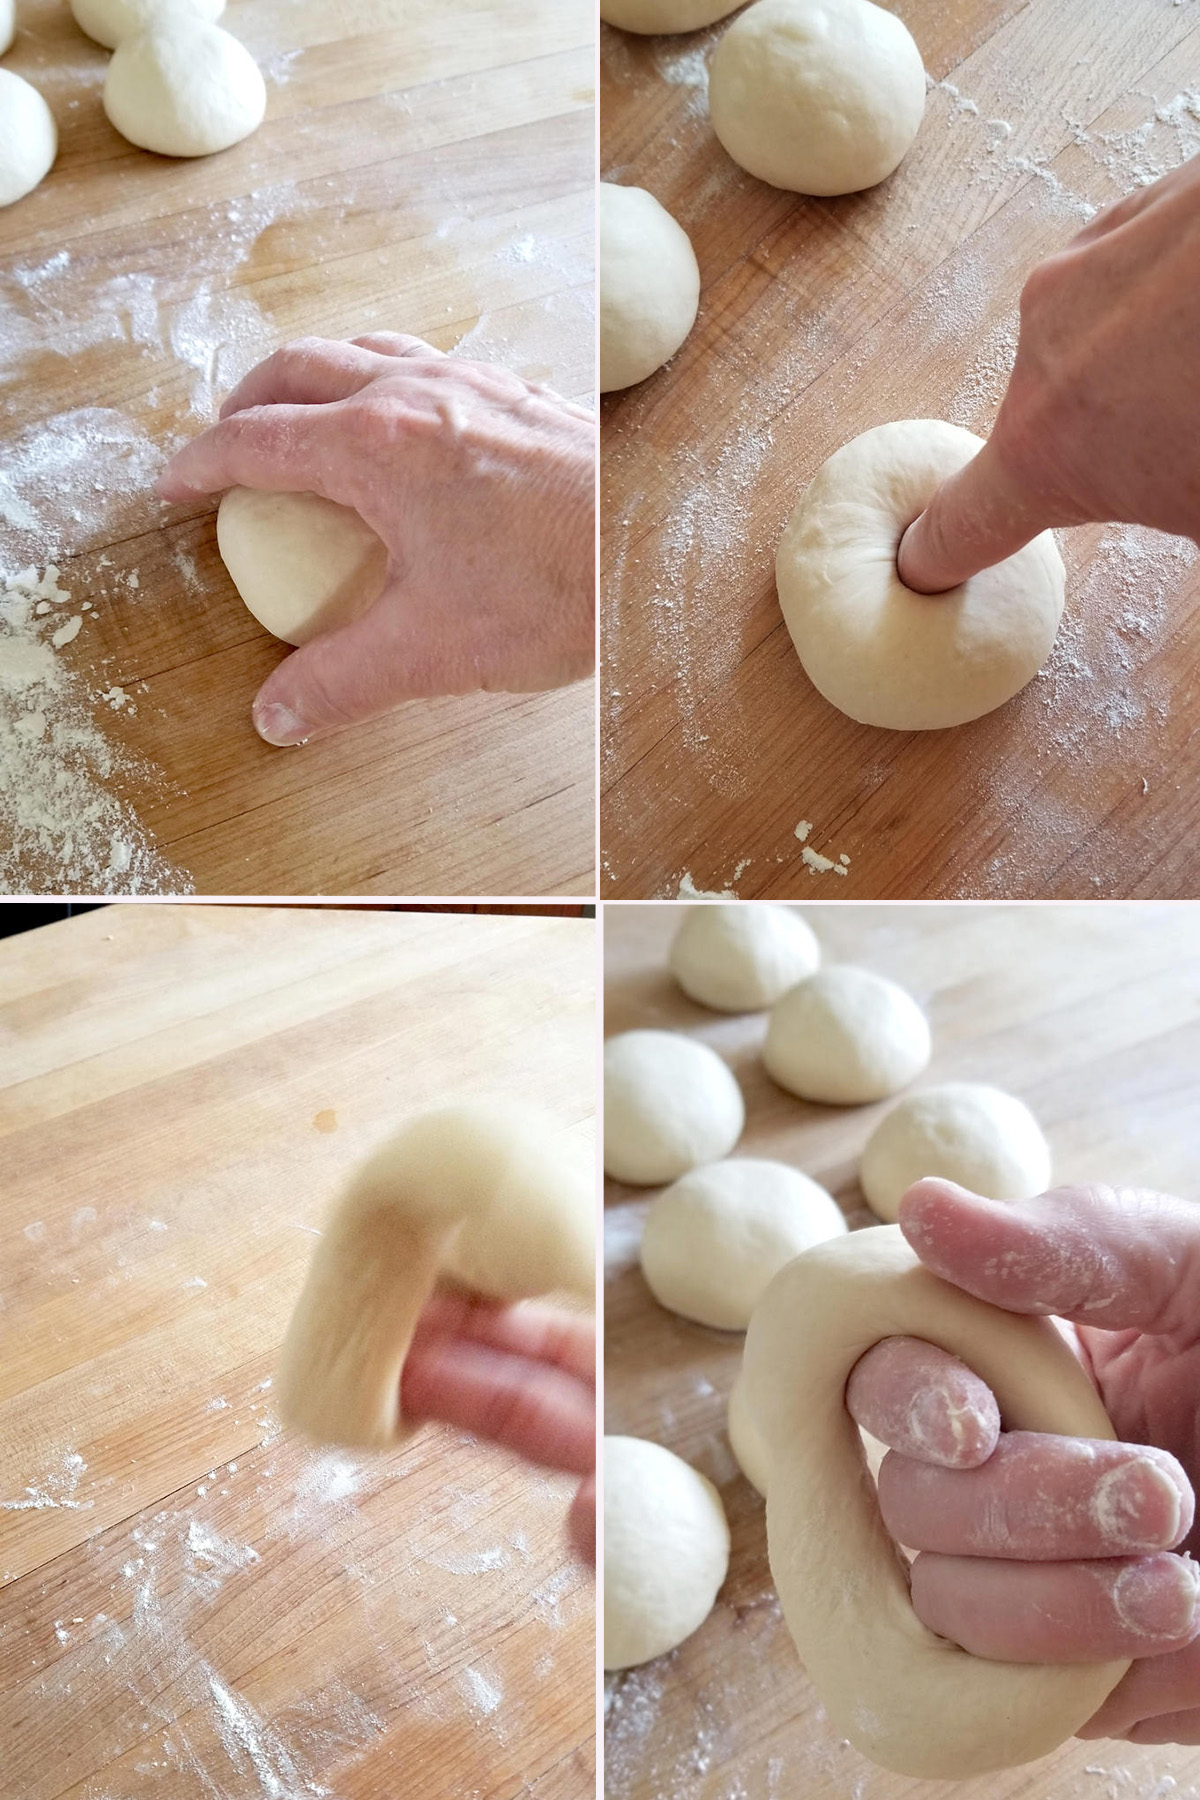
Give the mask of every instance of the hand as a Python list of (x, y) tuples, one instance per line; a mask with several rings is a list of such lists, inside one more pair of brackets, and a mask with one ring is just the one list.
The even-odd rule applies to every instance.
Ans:
[(568, 1518), (568, 1533), (578, 1557), (594, 1567), (596, 1527), (595, 1440), (595, 1329), (592, 1320), (534, 1305), (508, 1306), (449, 1289), (437, 1292), (423, 1312), (406, 1359), (401, 1382), (401, 1409), (412, 1418), (438, 1419), (510, 1449), (534, 1463), (583, 1477)]
[(1036, 266), (1023, 289), (1018, 353), (992, 435), (975, 459), (942, 486), (902, 539), (897, 564), (904, 583), (920, 592), (939, 593), (1012, 554), (1045, 528), (1095, 521), (1126, 521), (1200, 539), (1200, 478), (1195, 399), (1200, 382), (1200, 163), (1200, 156), (1102, 212), (1061, 251)]
[(1111, 1443), (1024, 1432), (1002, 1433), (995, 1399), (982, 1381), (947, 1353), (914, 1339), (885, 1340), (859, 1360), (847, 1386), (847, 1406), (858, 1424), (891, 1447), (878, 1473), (882, 1519), (895, 1539), (919, 1552), (911, 1569), (913, 1609), (930, 1629), (980, 1656), (1012, 1661), (1065, 1662), (1134, 1658), (1131, 1668), (1080, 1735), (1122, 1737), (1137, 1742), (1200, 1742), (1200, 1648), (1196, 1566), (1170, 1550), (1197, 1544), (1192, 1486), (1200, 1468), (1200, 1207), (1156, 1193), (1095, 1187), (1062, 1188), (1023, 1203), (991, 1202), (943, 1180), (924, 1179), (908, 1191), (900, 1206), (900, 1229), (927, 1268), (961, 1288), (1011, 1312), (1060, 1316), (1097, 1386), (1120, 1442)]
[(477, 691), (533, 692), (568, 684), (587, 676), (594, 664), (594, 513), (595, 423), (592, 415), (496, 366), (445, 356), (418, 338), (382, 333), (345, 343), (305, 338), (278, 351), (249, 374), (225, 401), (218, 422), (170, 459), (158, 485), (164, 499), (185, 502), (238, 485), (273, 491), (311, 491), (356, 509), (386, 543), (390, 556), (386, 590), (361, 619), (312, 640), (281, 662), (261, 688), (253, 707), (254, 727), (271, 744), (290, 745), (384, 712), (407, 699)]

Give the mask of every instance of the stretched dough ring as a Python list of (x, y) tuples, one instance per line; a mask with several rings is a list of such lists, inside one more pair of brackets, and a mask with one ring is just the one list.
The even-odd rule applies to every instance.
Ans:
[(542, 1113), (518, 1104), (472, 1103), (422, 1115), (404, 1126), (357, 1171), (315, 1250), (305, 1284), (286, 1333), (276, 1382), (283, 1423), (323, 1443), (374, 1448), (395, 1446), (417, 1428), (400, 1415), (400, 1375), (420, 1312), (440, 1280), (510, 1302), (559, 1289), (595, 1296), (594, 1177), (590, 1156)]
[(882, 1226), (819, 1244), (778, 1273), (753, 1313), (744, 1352), (744, 1398), (767, 1465), (767, 1528), (770, 1562), (788, 1628), (834, 1728), (874, 1762), (899, 1773), (931, 1779), (959, 1779), (1037, 1759), (1064, 1742), (1091, 1716), (1130, 1666), (1127, 1660), (1075, 1666), (1019, 1665), (976, 1658), (925, 1628), (911, 1607), (906, 1566), (882, 1524), (857, 1431), (843, 1403), (846, 1381), (858, 1358), (884, 1337), (912, 1334), (964, 1359), (995, 1391), (1005, 1427), (1111, 1440), (1115, 1435), (1100, 1400), (1075, 1357), (1049, 1320), (1007, 1314), (938, 1279), (921, 1266), (896, 1226)]

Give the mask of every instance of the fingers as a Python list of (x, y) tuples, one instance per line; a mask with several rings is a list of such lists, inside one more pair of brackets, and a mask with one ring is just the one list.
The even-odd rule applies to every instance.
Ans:
[(439, 1288), (424, 1308), (414, 1336), (413, 1343), (434, 1338), (461, 1338), (534, 1361), (553, 1365), (595, 1389), (595, 1328), (593, 1320), (544, 1306), (497, 1302), (456, 1288)]
[(281, 348), (251, 370), (226, 398), (218, 416), (223, 420), (248, 408), (269, 405), (312, 405), (333, 403), (356, 393), (380, 374), (379, 361), (361, 341), (350, 343), (310, 338), (295, 341)]
[(434, 1335), (414, 1339), (405, 1363), (401, 1384), (401, 1407), (411, 1417), (438, 1419), (511, 1450), (534, 1463), (580, 1475), (592, 1473), (595, 1460), (595, 1398), (585, 1384), (560, 1368), (494, 1350), (488, 1345)]
[[(1189, 1645), (1168, 1655), (1135, 1662), (1078, 1735), (1083, 1738), (1128, 1737), (1141, 1742), (1195, 1741), (1190, 1737), (1175, 1739), (1171, 1734), (1189, 1715), (1193, 1721), (1200, 1716), (1194, 1709), (1200, 1696), (1200, 1639), (1193, 1640)], [(1156, 1726), (1164, 1735), (1153, 1735)], [(1151, 1735), (1141, 1735), (1148, 1727)]]
[[(857, 1425), (906, 1457), (959, 1470), (973, 1468), (993, 1454), (1000, 1431), (999, 1409), (989, 1388), (973, 1371), (943, 1350), (914, 1338), (884, 1338), (861, 1358), (852, 1371), (846, 1389), (846, 1405)], [(895, 1533), (904, 1544), (916, 1541)]]
[(1158, 1449), (1026, 1432), (1005, 1433), (983, 1467), (951, 1470), (892, 1453), (879, 1470), (878, 1489), (882, 1519), (895, 1540), (914, 1549), (947, 1555), (1046, 1561), (1123, 1556), (1177, 1546), (1191, 1527), (1194, 1505), (1190, 1484), (1175, 1458)]
[(171, 457), (156, 483), (161, 497), (174, 503), (209, 496), (239, 484), (274, 491), (314, 491), (334, 500), (341, 496), (331, 492), (323, 472), (329, 459), (328, 414), (308, 406), (280, 405), (235, 414), (202, 433)]
[(920, 1554), (911, 1567), (912, 1603), (919, 1618), (931, 1630), (980, 1657), (1011, 1662), (1088, 1663), (1123, 1657), (1148, 1658), (1178, 1650), (1190, 1641), (1197, 1628), (1198, 1570), (1182, 1557), (1161, 1553), (1141, 1558), (1037, 1564), (954, 1556)]
[(925, 511), (904, 532), (896, 558), (901, 581), (917, 592), (936, 596), (1011, 555), (1055, 521), (1047, 516), (1036, 492), (1028, 489), (989, 441), (967, 465), (938, 488)]

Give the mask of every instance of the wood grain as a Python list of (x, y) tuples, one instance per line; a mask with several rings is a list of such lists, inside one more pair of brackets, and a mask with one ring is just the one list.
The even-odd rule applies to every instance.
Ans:
[(317, 1225), (348, 1170), (397, 1118), (469, 1092), (521, 1092), (589, 1135), (594, 1101), (594, 924), (584, 920), (151, 905), (103, 909), (0, 943), (0, 1128), (6, 1168), (0, 1210), (0, 1736), (4, 1795), (23, 1800), (317, 1800), (375, 1800), (415, 1792), (434, 1800), (581, 1800), (594, 1792), (594, 1603), (591, 1579), (572, 1561), (562, 1527), (572, 1485), (434, 1426), (390, 1457), (323, 1452), (280, 1434), (268, 1384)]
[[(1019, 289), (1029, 267), (1064, 243), (1094, 210), (1200, 149), (1193, 80), (1200, 34), (1192, 9), (1153, 0), (895, 0), (935, 80), (918, 140), (894, 177), (867, 193), (825, 201), (784, 194), (746, 176), (721, 151), (707, 119), (705, 62), (721, 31), (641, 41), (606, 28), (602, 38), (602, 176), (649, 187), (691, 234), (703, 275), (699, 324), (671, 364), (638, 387), (605, 399), (602, 435), (602, 891), (606, 897), (675, 896), (685, 872), (700, 889), (797, 898), (1192, 896), (1200, 889), (1191, 675), (1199, 586), (1194, 545), (1129, 527), (1064, 532), (1069, 603), (1057, 647), (1041, 676), (1005, 708), (956, 731), (901, 734), (856, 725), (823, 701), (804, 677), (779, 612), (772, 567), (780, 530), (813, 472), (840, 443), (889, 418), (948, 417), (986, 436), (1012, 360)], [(793, 831), (803, 818), (817, 853), (851, 859), (844, 879), (807, 866)]]
[[(605, 1318), (606, 1430), (651, 1437), (693, 1462), (720, 1486), (734, 1538), (729, 1575), (710, 1619), (672, 1655), (613, 1679), (606, 1733), (606, 1800), (786, 1800), (1148, 1800), (1200, 1794), (1200, 1749), (1075, 1740), (1036, 1764), (960, 1784), (909, 1780), (875, 1768), (834, 1733), (803, 1673), (780, 1614), (767, 1563), (762, 1503), (735, 1467), (725, 1431), (725, 1402), (740, 1358), (742, 1337), (708, 1330), (671, 1315), (652, 1300), (636, 1262), (646, 1191), (608, 1184)], [(806, 908), (827, 960), (857, 960), (902, 982), (929, 1012), (935, 1050), (926, 1080), (985, 1079), (1019, 1094), (1035, 1110), (1053, 1149), (1056, 1179), (1137, 1183), (1200, 1198), (1193, 1097), (1200, 1066), (1200, 909), (1184, 905), (896, 905)], [(748, 1124), (737, 1153), (779, 1158), (805, 1170), (835, 1194), (853, 1227), (870, 1222), (856, 1178), (858, 1154), (883, 1105), (843, 1110), (806, 1104), (773, 1086), (759, 1064), (764, 1016), (719, 1017), (689, 1002), (665, 972), (666, 947), (681, 915), (676, 907), (622, 906), (605, 908), (605, 1033), (646, 1026), (682, 1030), (709, 1044), (731, 1063), (745, 1094)]]

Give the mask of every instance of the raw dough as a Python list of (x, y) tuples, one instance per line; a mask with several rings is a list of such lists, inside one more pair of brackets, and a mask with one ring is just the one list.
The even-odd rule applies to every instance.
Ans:
[(610, 1670), (630, 1668), (670, 1651), (695, 1631), (708, 1615), (727, 1572), (730, 1536), (719, 1493), (709, 1480), (663, 1446), (641, 1439), (622, 1436), (604, 1437), (604, 1667)]
[(354, 510), (312, 493), (274, 493), (239, 487), (225, 493), (217, 513), (218, 547), (231, 577), (249, 611), (273, 635), (294, 645), (355, 620), (375, 602), (386, 583), (388, 552), (381, 539)]
[(882, 1118), (868, 1139), (861, 1160), (860, 1182), (871, 1209), (883, 1220), (895, 1220), (903, 1193), (923, 1176), (941, 1176), (993, 1200), (1017, 1200), (1044, 1192), (1051, 1183), (1051, 1153), (1041, 1130), (1029, 1109), (1015, 1097), (987, 1084), (949, 1083), (920, 1090), (901, 1101)]
[[(743, 1474), (760, 1495), (765, 1496), (767, 1489), (767, 1448), (750, 1414), (746, 1400), (744, 1367), (739, 1367), (727, 1404), (727, 1433), (732, 1450)], [(879, 1467), (888, 1453), (888, 1446), (860, 1429), (858, 1434), (861, 1442), (867, 1467), (873, 1480), (877, 1483)]]
[(715, 133), (733, 159), (752, 174), (777, 187), (815, 195), (845, 194), (871, 187), (892, 173), (913, 142), (923, 118), (926, 86), (921, 54), (901, 19), (866, 0), (757, 0), (729, 28), (715, 51), (710, 68), (709, 103)]
[(801, 1172), (777, 1161), (743, 1158), (719, 1161), (685, 1175), (656, 1198), (647, 1213), (641, 1246), (641, 1266), (647, 1282), (658, 1301), (670, 1310), (716, 1329), (744, 1331), (759, 1297), (778, 1270), (806, 1248), (847, 1230), (842, 1212), (829, 1192)]
[(1046, 531), (1016, 554), (946, 593), (927, 596), (905, 587), (894, 561), (904, 529), (926, 506), (943, 480), (971, 460), (983, 443), (970, 432), (940, 421), (900, 421), (872, 428), (842, 447), (822, 465), (790, 518), (777, 552), (776, 575), (782, 611), (801, 663), (813, 684), (834, 706), (861, 723), (901, 730), (937, 729), (970, 721), (1005, 703), (1035, 675), (1053, 645), (1063, 606), (1065, 574), (1053, 533)]
[(0, 0), (0, 54), (4, 53), (11, 47), (15, 34), (15, 0)]
[(113, 126), (133, 144), (167, 156), (190, 157), (212, 154), (236, 144), (256, 129), (265, 115), (266, 93), (263, 77), (250, 54), (238, 40), (220, 28), (190, 14), (169, 11), (160, 23), (120, 43), (111, 59), (103, 91), (104, 108)]
[(601, 0), (599, 17), (606, 22), (628, 31), (645, 34), (686, 32), (706, 26), (726, 16), (737, 8), (743, 0)]
[(401, 1370), (420, 1311), (441, 1279), (509, 1302), (563, 1288), (594, 1298), (594, 1178), (591, 1154), (538, 1110), (516, 1103), (475, 1102), (425, 1114), (407, 1123), (358, 1170), (314, 1250), (305, 1285), (287, 1328), (276, 1385), (284, 1425), (323, 1443), (375, 1448), (394, 1446), (416, 1428), (402, 1421), (399, 1404)]
[(652, 195), (640, 188), (601, 183), (599, 189), (600, 390), (606, 392), (627, 388), (647, 378), (677, 351), (695, 323), (701, 287), (697, 261), (686, 233)]
[(639, 1029), (609, 1038), (604, 1049), (604, 1162), (607, 1173), (619, 1181), (646, 1186), (671, 1181), (693, 1168), (726, 1155), (737, 1142), (744, 1124), (744, 1105), (739, 1085), (725, 1063), (707, 1046), (671, 1032)]
[(916, 1077), (930, 1060), (931, 1042), (927, 1018), (908, 993), (889, 979), (851, 964), (829, 966), (791, 990), (772, 1008), (762, 1058), (769, 1074), (781, 1086), (807, 1100), (839, 1105), (863, 1104), (892, 1095)]
[(160, 20), (168, 11), (175, 10), (213, 22), (224, 12), (225, 0), (70, 0), (72, 13), (81, 30), (99, 44), (112, 49), (127, 37), (137, 34)]
[(733, 1012), (756, 1010), (769, 1006), (797, 982), (814, 973), (820, 962), (819, 942), (803, 918), (794, 909), (769, 903), (731, 904), (702, 904), (688, 908), (670, 946), (669, 966), (678, 983), (692, 999), (715, 1010)]
[(24, 197), (40, 183), (53, 165), (57, 152), (57, 130), (53, 116), (44, 98), (32, 85), (11, 71), (0, 69), (0, 206), (6, 206)]
[(1127, 1660), (1075, 1666), (1015, 1665), (973, 1657), (925, 1628), (911, 1609), (905, 1567), (880, 1520), (873, 1487), (864, 1476), (860, 1437), (844, 1405), (845, 1382), (858, 1359), (880, 1339), (915, 1334), (967, 1362), (994, 1390), (1007, 1428), (1106, 1439), (1115, 1434), (1083, 1368), (1049, 1320), (1003, 1313), (942, 1281), (923, 1269), (896, 1226), (860, 1231), (811, 1249), (778, 1275), (754, 1312), (744, 1349), (745, 1401), (766, 1454), (768, 1554), (786, 1621), (833, 1728), (874, 1761), (896, 1772), (929, 1779), (960, 1779), (1045, 1756), (1087, 1720), (1129, 1667)]

